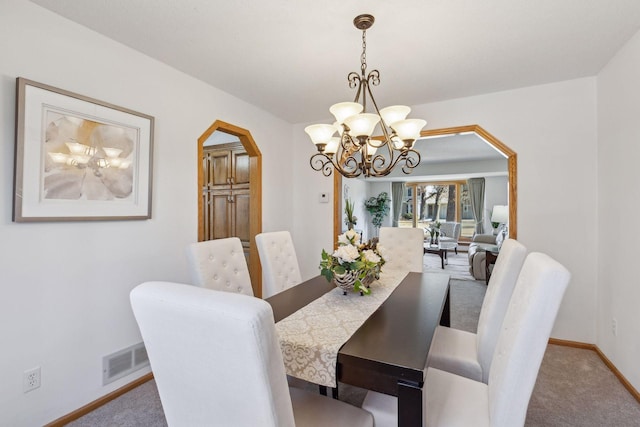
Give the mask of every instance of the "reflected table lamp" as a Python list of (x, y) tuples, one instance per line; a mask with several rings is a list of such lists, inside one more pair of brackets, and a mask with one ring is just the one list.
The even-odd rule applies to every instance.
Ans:
[(509, 214), (508, 209), (508, 205), (495, 205), (492, 210), (491, 221), (492, 225), (498, 224), (494, 227), (496, 230), (495, 234), (497, 234), (497, 228), (501, 225), (504, 225), (502, 231), (506, 236), (506, 232)]

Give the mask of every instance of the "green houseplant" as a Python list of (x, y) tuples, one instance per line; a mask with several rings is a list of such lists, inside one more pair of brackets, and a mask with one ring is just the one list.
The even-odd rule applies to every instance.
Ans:
[(365, 201), (365, 207), (368, 212), (372, 215), (372, 222), (376, 230), (376, 236), (378, 233), (378, 231), (382, 224), (383, 219), (389, 214), (390, 206), (389, 204), (391, 200), (389, 197), (387, 192), (382, 192), (376, 197), (372, 197)]

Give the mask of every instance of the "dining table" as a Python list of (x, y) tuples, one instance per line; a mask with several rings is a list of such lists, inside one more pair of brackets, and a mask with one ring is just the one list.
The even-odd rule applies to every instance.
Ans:
[(423, 389), (428, 352), (437, 325), (450, 326), (449, 274), (427, 272), (385, 271), (370, 286), (371, 294), (365, 296), (355, 292), (346, 295), (332, 283), (322, 276), (314, 277), (266, 299), (272, 308), (287, 374), (301, 379), (337, 390), (338, 382), (398, 397), (398, 426), (421, 426), (423, 421)]

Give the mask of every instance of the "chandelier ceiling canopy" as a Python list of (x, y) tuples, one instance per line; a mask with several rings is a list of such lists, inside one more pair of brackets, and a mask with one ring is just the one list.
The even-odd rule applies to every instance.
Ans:
[[(380, 177), (388, 175), (396, 165), (401, 165), (403, 173), (408, 174), (420, 163), (420, 154), (412, 148), (426, 122), (420, 119), (407, 119), (411, 107), (399, 105), (379, 109), (370, 87), (380, 84), (380, 74), (378, 70), (372, 70), (367, 75), (366, 50), (366, 31), (374, 24), (374, 16), (366, 14), (356, 16), (353, 22), (356, 28), (362, 31), (361, 73), (354, 72), (348, 73), (348, 82), (350, 89), (358, 88), (353, 102), (342, 102), (332, 105), (329, 109), (337, 121), (332, 124), (315, 124), (304, 128), (319, 151), (310, 158), (311, 167), (329, 177), (334, 168), (344, 176), (350, 178), (362, 175), (366, 177)], [(373, 112), (367, 112), (367, 103), (368, 99), (373, 107)], [(380, 129), (382, 135), (372, 137), (376, 129)]]

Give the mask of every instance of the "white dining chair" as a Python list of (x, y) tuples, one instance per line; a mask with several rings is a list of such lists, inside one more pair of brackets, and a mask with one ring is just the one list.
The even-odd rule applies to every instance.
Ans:
[(147, 282), (136, 287), (130, 294), (131, 305), (145, 344), (168, 426), (333, 426), (340, 425), (373, 427), (372, 415), (352, 405), (303, 390), (287, 387), (282, 355), (275, 328), (271, 306), (263, 300), (244, 295), (167, 282)]
[[(531, 253), (526, 258), (513, 292), (498, 338), (491, 365), (487, 384), (431, 367), (427, 368), (423, 393), (425, 426), (429, 427), (444, 426), (468, 426), (515, 427), (524, 425), (528, 405), (555, 319), (570, 277), (568, 270), (550, 257), (541, 253)], [(373, 412), (376, 427), (397, 426), (397, 399), (388, 399), (378, 393), (368, 392), (362, 407)]]
[(257, 234), (255, 239), (263, 271), (263, 298), (267, 298), (298, 284), (302, 281), (301, 275), (295, 249), (291, 235), (288, 231), (278, 231)]
[(215, 290), (240, 293), (253, 296), (254, 294), (245, 256), (240, 239), (236, 237), (218, 239), (193, 243), (187, 249), (192, 279), (196, 285), (206, 288)]
[(386, 262), (383, 269), (398, 270), (403, 270), (411, 272), (423, 272), (424, 242), (424, 231), (420, 228), (381, 227), (379, 231), (379, 244), (384, 250), (383, 254)]
[(476, 333), (441, 326), (437, 326), (431, 345), (427, 361), (427, 366), (443, 370), (485, 383), (488, 381), (490, 367), (498, 337), (516, 282), (527, 253), (526, 247), (514, 239), (508, 239), (503, 244), (487, 289), (481, 308)]

